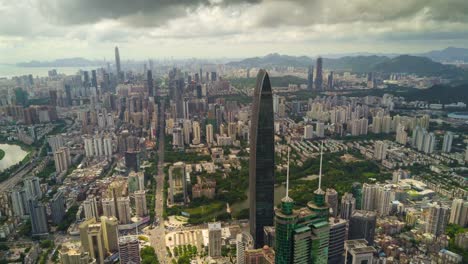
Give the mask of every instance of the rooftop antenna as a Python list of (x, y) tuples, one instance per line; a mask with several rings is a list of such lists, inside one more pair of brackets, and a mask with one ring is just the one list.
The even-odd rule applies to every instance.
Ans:
[(319, 184), (318, 189), (321, 190), (321, 184), (322, 172), (322, 168), (323, 152), (323, 141), (321, 142), (320, 153), (320, 161), (319, 178)]
[(290, 162), (290, 148), (288, 145), (287, 158), (287, 170), (286, 187), (286, 198), (289, 198), (289, 194), (288, 196), (289, 190), (289, 178)]

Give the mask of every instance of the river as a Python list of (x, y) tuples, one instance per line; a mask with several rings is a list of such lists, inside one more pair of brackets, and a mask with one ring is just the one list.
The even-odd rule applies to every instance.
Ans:
[(0, 161), (0, 172), (18, 163), (24, 159), (28, 153), (28, 152), (24, 151), (21, 147), (17, 145), (5, 144), (0, 144), (0, 149), (1, 149), (5, 152), (5, 156)]

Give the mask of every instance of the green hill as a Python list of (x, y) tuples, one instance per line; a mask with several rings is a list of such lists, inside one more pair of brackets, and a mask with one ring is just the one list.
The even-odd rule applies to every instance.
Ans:
[(379, 72), (390, 73), (406, 73), (415, 74), (421, 76), (441, 76), (447, 78), (453, 78), (457, 79), (467, 76), (467, 72), (462, 69), (452, 65), (447, 65), (435, 62), (428, 58), (408, 55), (401, 55), (378, 64), (373, 67), (373, 71)]

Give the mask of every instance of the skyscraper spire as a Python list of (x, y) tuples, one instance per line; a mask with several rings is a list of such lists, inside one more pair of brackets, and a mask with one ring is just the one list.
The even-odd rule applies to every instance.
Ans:
[(289, 198), (289, 178), (290, 162), (290, 149), (288, 145), (287, 158), (287, 170), (286, 187), (286, 193), (285, 197), (286, 199)]
[(319, 177), (319, 181), (318, 190), (322, 191), (321, 190), (321, 184), (322, 172), (322, 168), (323, 152), (323, 141), (321, 142), (320, 153), (320, 160)]

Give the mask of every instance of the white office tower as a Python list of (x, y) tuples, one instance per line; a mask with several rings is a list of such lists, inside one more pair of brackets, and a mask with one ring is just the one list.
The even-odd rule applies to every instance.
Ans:
[(194, 121), (192, 126), (193, 132), (193, 138), (192, 142), (195, 146), (196, 145), (200, 144), (201, 140), (201, 131), (199, 122), (195, 121)]
[(190, 120), (184, 120), (183, 123), (183, 128), (184, 144), (186, 144), (186, 145), (190, 144), (190, 137), (191, 133), (192, 125)]
[(140, 217), (143, 217), (148, 215), (148, 212), (146, 200), (146, 194), (145, 190), (139, 190), (134, 193), (136, 215)]
[(436, 236), (438, 236), (445, 233), (445, 230), (449, 219), (450, 213), (450, 208), (447, 207), (438, 203), (433, 203), (431, 204), (430, 204), (427, 222), (426, 227), (426, 233), (430, 233)]
[(180, 127), (176, 127), (172, 129), (173, 133), (173, 143), (172, 141), (173, 148), (183, 148), (184, 146), (184, 141), (183, 132), (181, 128)]
[(113, 198), (102, 198), (101, 202), (103, 211), (103, 215), (107, 217), (117, 217), (116, 212), (115, 202)]
[(221, 224), (220, 222), (216, 222), (212, 223), (208, 223), (208, 240), (208, 254), (209, 256), (214, 258), (219, 257), (221, 257), (222, 237), (222, 233)]
[(303, 138), (306, 139), (312, 139), (313, 137), (313, 126), (311, 125), (305, 125), (304, 128), (304, 133)]
[(128, 197), (118, 197), (117, 200), (117, 211), (120, 224), (127, 224), (131, 223), (131, 215), (130, 198)]
[(320, 122), (317, 122), (316, 125), (316, 133), (317, 137), (323, 138), (324, 137), (325, 127), (324, 123)]
[(432, 133), (426, 133), (424, 137), (424, 146), (423, 151), (428, 154), (433, 153), (433, 152), (435, 148), (436, 142), (436, 138), (434, 134)]
[(23, 181), (24, 185), (24, 189), (26, 192), (26, 200), (37, 198), (37, 199), (41, 199), (42, 197), (42, 192), (40, 188), (40, 181), (38, 177), (30, 177), (32, 178), (28, 178)]
[(58, 134), (58, 135), (49, 136), (47, 140), (48, 140), (48, 143), (51, 148), (52, 152), (54, 152), (59, 148), (63, 146), (64, 146), (64, 141), (62, 135)]
[(362, 189), (362, 210), (371, 211), (375, 210), (376, 206), (376, 197), (378, 186), (374, 184), (372, 184), (364, 183)]
[(98, 219), (99, 216), (98, 211), (97, 202), (96, 197), (92, 196), (93, 197), (88, 197), (82, 204), (84, 212), (85, 217), (85, 221), (86, 220), (93, 218)]
[(342, 219), (344, 219), (349, 220), (351, 216), (355, 209), (356, 201), (357, 200), (353, 197), (352, 193), (346, 193), (342, 196), (341, 205), (341, 213), (340, 215)]
[(206, 140), (207, 144), (211, 145), (213, 143), (214, 139), (213, 130), (213, 126), (212, 124), (208, 124), (207, 126), (206, 124)]
[(387, 149), (388, 147), (386, 143), (382, 141), (377, 141), (375, 142), (374, 153), (374, 158), (378, 160), (385, 160), (386, 156)]
[(88, 135), (84, 136), (83, 137), (85, 153), (85, 156), (88, 157), (93, 157), (94, 155), (94, 149), (93, 138)]
[(407, 145), (406, 144), (408, 140), (408, 135), (406, 131), (405, 130), (405, 126), (401, 124), (398, 124), (396, 130), (396, 142), (403, 145)]
[(107, 157), (112, 157), (113, 153), (113, 144), (112, 137), (109, 135), (105, 135), (103, 139), (104, 147), (104, 155)]
[(71, 162), (70, 151), (68, 147), (59, 147), (54, 153), (54, 161), (56, 169), (57, 174), (59, 174), (63, 172), (69, 170), (67, 169), (71, 166)]
[(451, 152), (453, 137), (453, 133), (449, 131), (444, 135), (443, 145), (442, 148), (442, 152), (450, 153)]
[(106, 126), (106, 117), (102, 114), (104, 113), (99, 113), (98, 116), (98, 125), (99, 129), (104, 129)]
[(275, 114), (278, 113), (279, 103), (279, 96), (277, 94), (273, 94), (273, 111)]
[(110, 113), (108, 113), (106, 119), (106, 124), (108, 128), (113, 128), (115, 124), (114, 123), (114, 118), (112, 114)]
[(251, 234), (247, 232), (242, 232), (242, 233), (236, 235), (236, 254), (237, 264), (245, 264), (245, 251), (248, 250), (253, 249), (253, 239)]
[(467, 227), (468, 225), (468, 201), (466, 201), (462, 199), (454, 199), (452, 203), (451, 211), (450, 216), (449, 223), (456, 224), (462, 227)]
[(367, 240), (363, 239), (358, 239), (354, 240), (346, 240), (344, 244), (345, 252), (345, 264), (362, 264), (367, 263), (369, 264), (374, 263), (374, 254), (377, 252), (375, 248), (371, 246), (368, 246)]

